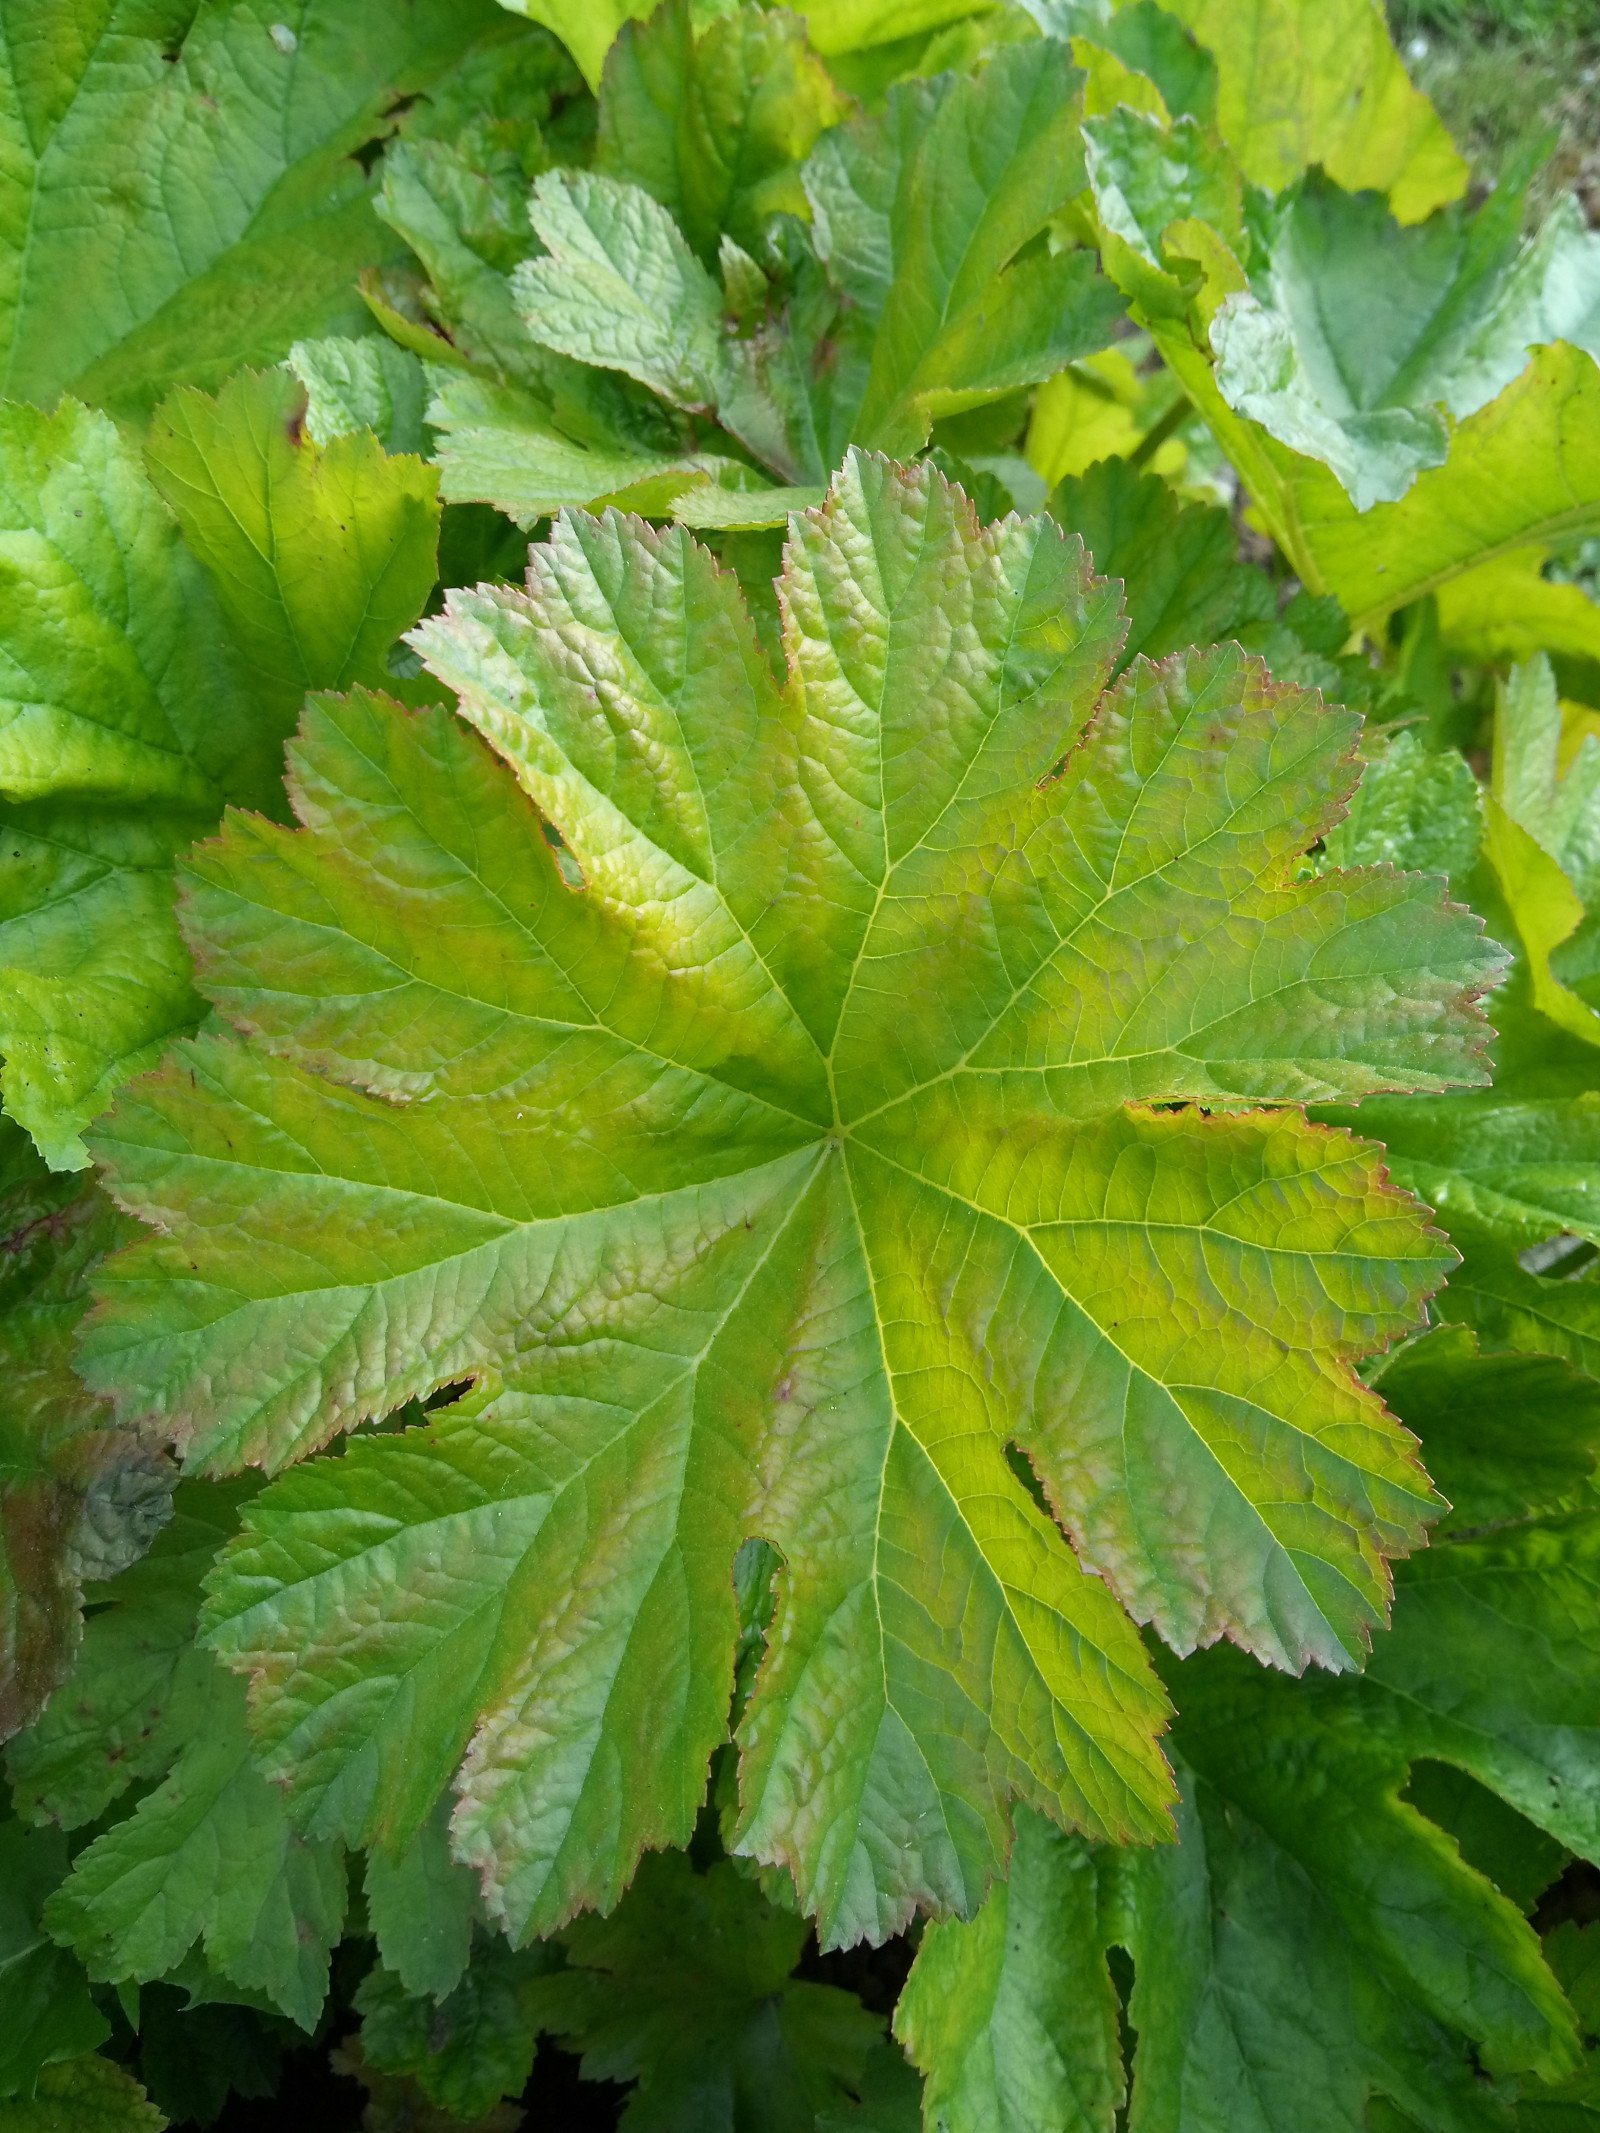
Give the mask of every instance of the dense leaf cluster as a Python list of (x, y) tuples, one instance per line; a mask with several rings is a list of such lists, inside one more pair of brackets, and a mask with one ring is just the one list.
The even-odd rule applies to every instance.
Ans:
[(1366, 0), (819, 0), (802, 15), (715, 0), (405, 0), (4, 0), (0, 7), (0, 1641), (0, 2133), (208, 2125), (310, 2047), (363, 2090), (366, 2127), (515, 2127), (550, 2052), (617, 2097), (632, 2133), (1569, 2133), (1600, 2121), (1600, 248), (1571, 200), (1530, 226), (1524, 169), (1483, 198)]

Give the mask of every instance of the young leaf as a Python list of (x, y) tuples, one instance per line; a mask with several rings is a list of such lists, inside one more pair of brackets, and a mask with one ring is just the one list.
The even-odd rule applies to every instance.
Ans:
[(820, 134), (843, 118), (849, 106), (806, 43), (805, 26), (795, 14), (749, 6), (719, 16), (696, 37), (689, 0), (668, 0), (648, 22), (628, 25), (610, 50), (600, 91), (595, 166), (600, 173), (641, 186), (669, 212), (705, 265), (715, 266), (724, 234), (751, 253), (760, 246), (768, 217), (777, 212), (805, 213), (798, 171)]
[(749, 478), (749, 471), (724, 455), (677, 447), (671, 438), (653, 448), (633, 439), (579, 442), (559, 428), (550, 409), (531, 394), (465, 376), (439, 384), (427, 410), (428, 422), (440, 432), (437, 459), (444, 496), (450, 501), (491, 503), (527, 530), (564, 507), (615, 506), (667, 515), (686, 496), (724, 479)]
[(428, 374), (419, 358), (386, 338), (329, 338), (294, 343), (287, 364), (305, 391), (305, 430), (318, 446), (371, 429), (386, 453), (423, 453), (427, 447), (423, 417), (428, 393)]
[(226, 7), (110, 0), (88, 25), (50, 0), (16, 0), (0, 65), (0, 138), (5, 142), (0, 244), (0, 392), (51, 406), (64, 393), (138, 417), (175, 381), (214, 385), (243, 361), (274, 361), (296, 337), (361, 324), (355, 274), (391, 249), (371, 212), (367, 179), (354, 153), (386, 135), (394, 102), (424, 92), (496, 18), (486, 0), (419, 0), (397, 16), (379, 0), (305, 0), (282, 22), (280, 0), (248, 0)]
[(697, 2133), (702, 2127), (757, 2124), (773, 2133), (812, 2133), (818, 2114), (854, 2094), (883, 2029), (850, 1992), (791, 1977), (807, 1934), (802, 1920), (772, 1906), (725, 1860), (698, 1874), (681, 1853), (647, 1859), (621, 1908), (609, 1919), (583, 1919), (563, 1936), (567, 1967), (534, 1987), (537, 2020), (569, 2049), (580, 2050), (585, 2079), (637, 2082), (621, 2121), (625, 2133)]
[(819, 249), (840, 292), (863, 306), (876, 327), (863, 397), (847, 438), (894, 454), (914, 451), (925, 442), (929, 420), (1044, 378), (1109, 340), (1121, 307), (1085, 255), (1022, 252), (1085, 185), (1077, 74), (1064, 47), (1048, 40), (1001, 50), (976, 79), (958, 80), (942, 94), (915, 88), (896, 92), (886, 121), (864, 123), (826, 136), (807, 167), (806, 188), (818, 226)]
[[(1364, 1144), (1248, 1104), (1479, 1078), (1471, 1001), (1499, 960), (1416, 876), (1293, 877), (1297, 859), (1349, 790), (1354, 722), (1224, 649), (1104, 683), (1122, 634), (1113, 596), (1048, 520), (979, 527), (941, 477), (853, 456), (823, 509), (795, 523), (782, 585), (789, 679), (774, 683), (731, 583), (685, 535), (572, 518), (535, 557), (530, 591), (462, 594), (414, 640), (524, 788), (456, 721), (357, 697), (311, 714), (293, 772), (300, 833), (240, 818), (195, 869), (192, 929), (213, 998), (262, 1042), (201, 1039), (125, 1103), (103, 1143), (124, 1200), (168, 1231), (119, 1259), (84, 1354), (92, 1378), (177, 1433), (195, 1465), (281, 1464), (418, 1392), (481, 1375), (487, 1400), (291, 1480), (257, 1506), (212, 1606), (219, 1645), (257, 1675), (256, 1722), (309, 1827), (404, 1839), (468, 1745), (455, 1843), (516, 1935), (616, 1898), (641, 1847), (687, 1839), (732, 1686), (734, 1553), (760, 1533), (786, 1558), (780, 1629), (743, 1726), (742, 1850), (792, 1868), (829, 1941), (890, 1932), (919, 1903), (968, 1911), (1004, 1854), (1008, 1793), (1108, 1835), (1160, 1829), (1159, 1709), (1133, 1629), (1012, 1474), (1006, 1446), (1026, 1452), (1088, 1566), (1181, 1648), (1226, 1632), (1277, 1663), (1348, 1665), (1386, 1604), (1385, 1556), (1415, 1544), (1431, 1499), (1408, 1446), (1348, 1366), (1410, 1326), (1446, 1255)], [(422, 1577), (430, 1598), (398, 1624), (381, 1596)]]
[(543, 39), (504, 46), (476, 80), (480, 100), (468, 116), (442, 101), (423, 133), (413, 115), (402, 138), (386, 155), (377, 209), (416, 252), (429, 278), (419, 300), (438, 332), (376, 304), (381, 319), (425, 364), (433, 392), (426, 420), (444, 435), (438, 462), (446, 499), (499, 503), (530, 524), (566, 503), (638, 495), (667, 508), (675, 492), (714, 473), (714, 456), (701, 457), (681, 418), (627, 379), (565, 358), (532, 339), (513, 301), (511, 274), (535, 241), (528, 211), (530, 181), (548, 168), (553, 148), (538, 122), (551, 117), (554, 92)]
[[(820, 486), (849, 441), (912, 452), (925, 442), (934, 418), (985, 404), (1040, 380), (1107, 342), (1123, 307), (1086, 250), (1048, 251), (1037, 240), (1083, 183), (1077, 75), (1063, 46), (1038, 40), (1001, 51), (979, 77), (897, 89), (885, 115), (824, 135), (803, 172), (822, 265), (797, 230), (773, 281), (731, 241), (721, 248), (719, 283), (651, 190), (594, 172), (548, 172), (536, 182), (531, 219), (547, 250), (518, 267), (511, 288), (528, 336), (581, 380), (610, 372), (649, 388), (658, 410), (688, 413), (672, 455), (561, 415), (547, 383), (490, 420), (461, 418), (454, 386), (441, 395), (429, 419), (471, 441), (452, 443), (444, 467), (447, 496), (502, 502), (530, 523), (534, 505), (619, 498), (664, 511), (685, 490), (696, 523), (744, 527), (780, 524), (793, 498), (756, 496), (753, 507), (700, 493), (695, 477), (743, 491), (761, 477), (736, 463), (731, 437), (786, 488)], [(602, 450), (593, 488), (579, 496), (571, 441)], [(679, 470), (666, 493), (641, 488)], [(725, 436), (697, 433), (713, 413)]]
[(696, 257), (669, 213), (641, 187), (587, 172), (549, 172), (535, 182), (529, 217), (545, 251), (519, 266), (512, 283), (514, 300), (537, 341), (583, 363), (627, 373), (672, 404), (690, 410), (709, 411), (718, 402), (722, 354), (720, 287)]
[(1482, 840), (1482, 809), (1478, 785), (1467, 762), (1455, 751), (1431, 752), (1412, 731), (1405, 730), (1370, 759), (1347, 816), (1324, 840), (1324, 862), (1335, 867), (1382, 865), (1439, 873), (1464, 886), (1478, 861)]
[(509, 140), (484, 139), (475, 130), (460, 140), (403, 136), (385, 154), (375, 210), (415, 252), (429, 278), (420, 298), (429, 316), (448, 328), (448, 338), (417, 320), (405, 320), (415, 355), (511, 378), (538, 369), (538, 357), (511, 299), (508, 272), (527, 252), (532, 234), (527, 212), (528, 183), (547, 164), (548, 150), (542, 133), (517, 130)]

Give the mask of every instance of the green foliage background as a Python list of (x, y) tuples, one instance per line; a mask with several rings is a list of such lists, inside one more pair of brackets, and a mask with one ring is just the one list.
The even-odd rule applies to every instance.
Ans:
[(1358, 0), (819, 0), (811, 9), (553, 0), (0, 0), (0, 1984), (0, 2133), (254, 2124), (320, 2107), (367, 2129), (610, 2123), (657, 2133), (1567, 2133), (1600, 2122), (1600, 284), (1585, 8), (1401, 6)]

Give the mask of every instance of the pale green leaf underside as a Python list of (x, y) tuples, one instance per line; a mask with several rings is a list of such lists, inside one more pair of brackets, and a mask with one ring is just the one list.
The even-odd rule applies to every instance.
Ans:
[[(257, 1672), (256, 1722), (309, 1827), (400, 1841), (464, 1755), (454, 1842), (518, 1933), (620, 1892), (640, 1847), (687, 1836), (732, 1686), (734, 1552), (761, 1533), (786, 1561), (772, 1648), (743, 1725), (741, 1848), (790, 1868), (830, 1939), (894, 1931), (917, 1902), (966, 1912), (1004, 1853), (1008, 1793), (1107, 1835), (1160, 1827), (1159, 1704), (1122, 1602), (1182, 1648), (1228, 1633), (1276, 1663), (1348, 1665), (1387, 1602), (1386, 1557), (1416, 1544), (1430, 1495), (1410, 1449), (1351, 1365), (1409, 1327), (1449, 1257), (1363, 1143), (1255, 1105), (1481, 1078), (1471, 1000), (1499, 959), (1424, 878), (1382, 870), (1296, 881), (1296, 862), (1350, 787), (1353, 722), (1224, 647), (1105, 683), (1123, 633), (1114, 593), (1047, 519), (979, 527), (939, 475), (852, 456), (824, 507), (794, 519), (783, 582), (788, 679), (774, 682), (731, 581), (683, 533), (564, 518), (520, 591), (461, 593), (413, 639), (521, 784), (456, 719), (359, 697), (314, 708), (294, 755), (295, 833), (241, 816), (194, 865), (190, 925), (210, 997), (255, 1043), (202, 1039), (125, 1102), (100, 1142), (127, 1205), (165, 1228), (111, 1268), (85, 1366), (209, 1467), (282, 1464), (412, 1395), (470, 1376), (480, 1392), (429, 1427), (290, 1478), (258, 1506), (212, 1604), (218, 1643)], [(1007, 1463), (1013, 1442), (1030, 1457), (1089, 1577)], [(415, 1595), (402, 1625), (378, 1595)]]
[(1359, 514), (1328, 470), (1300, 458), (1284, 468), (1284, 486), (1307, 553), (1320, 580), (1360, 622), (1376, 627), (1385, 615), (1483, 564), (1532, 544), (1546, 547), (1586, 536), (1600, 527), (1600, 368), (1591, 355), (1562, 343), (1535, 351), (1525, 370), (1492, 401), (1455, 429), (1444, 465), (1424, 470), (1401, 499)]

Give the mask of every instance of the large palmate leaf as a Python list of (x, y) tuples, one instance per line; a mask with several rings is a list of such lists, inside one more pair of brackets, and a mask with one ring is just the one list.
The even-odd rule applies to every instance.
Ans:
[(302, 394), (290, 376), (242, 374), (215, 402), (185, 391), (166, 407), (151, 436), (152, 481), (107, 418), (67, 404), (53, 417), (19, 406), (0, 412), (0, 490), (7, 599), (0, 634), (0, 1085), (7, 1106), (57, 1167), (86, 1164), (81, 1131), (127, 1075), (152, 1062), (168, 1039), (203, 1012), (172, 914), (174, 857), (214, 825), (226, 801), (281, 808), (281, 749), (307, 686), (381, 679), (392, 641), (419, 614), (433, 582), (437, 521), (436, 476), (417, 460), (387, 459), (369, 437), (339, 438), (322, 450), (298, 434)]
[[(1517, 2090), (1577, 2066), (1575, 2016), (1519, 1908), (1533, 1902), (1569, 1847), (1593, 1859), (1600, 1837), (1592, 1745), (1600, 1704), (1594, 1659), (1600, 1514), (1593, 1476), (1600, 1412), (1593, 1388), (1550, 1359), (1481, 1357), (1452, 1329), (1402, 1354), (1382, 1382), (1422, 1440), (1456, 1506), (1428, 1553), (1401, 1567), (1394, 1622), (1361, 1679), (1273, 1682), (1233, 1654), (1208, 1654), (1172, 1670), (1182, 1801), (1176, 1847), (1096, 1855), (1039, 1820), (1018, 1836), (1017, 1869), (973, 1923), (930, 1927), (896, 2022), (929, 2079), (932, 2122), (950, 2130), (1050, 2123), (1080, 2133), (1110, 2133), (1121, 2073), (1103, 1946), (1120, 1945), (1133, 1959), (1131, 2124), (1199, 2133), (1361, 2133), (1391, 2121), (1435, 2133), (1487, 2133), (1510, 2125)], [(1539, 1853), (1538, 1829), (1560, 1840)]]
[[(1411, 1325), (1449, 1256), (1362, 1142), (1253, 1105), (1481, 1078), (1471, 1000), (1499, 958), (1423, 878), (1382, 871), (1296, 880), (1297, 858), (1349, 791), (1354, 722), (1225, 647), (1106, 682), (1123, 631), (1114, 593), (1048, 519), (979, 527), (940, 476), (853, 455), (824, 507), (796, 523), (782, 583), (788, 677), (774, 680), (730, 580), (689, 539), (622, 520), (563, 520), (520, 591), (461, 593), (412, 639), (505, 763), (448, 713), (413, 716), (366, 696), (317, 703), (294, 755), (299, 833), (241, 816), (193, 868), (189, 923), (210, 997), (258, 1042), (202, 1038), (126, 1100), (100, 1142), (123, 1201), (167, 1232), (118, 1259), (83, 1357), (92, 1381), (179, 1438), (193, 1466), (282, 1465), (370, 1415), (469, 1376), (479, 1389), (428, 1425), (305, 1469), (255, 1505), (211, 1608), (217, 1643), (256, 1675), (256, 1724), (307, 1828), (400, 1842), (467, 1751), (454, 1842), (516, 1935), (618, 1894), (642, 1847), (687, 1837), (733, 1686), (735, 1551), (759, 1534), (784, 1558), (774, 1643), (742, 1723), (741, 1849), (792, 1869), (828, 1940), (892, 1930), (918, 1902), (967, 1911), (1004, 1855), (1008, 1793), (1101, 1834), (1161, 1829), (1160, 1704), (1123, 1604), (1183, 1649), (1227, 1633), (1276, 1663), (1349, 1665), (1386, 1604), (1386, 1557), (1416, 1543), (1431, 1497), (1409, 1446), (1349, 1366)], [(1089, 1577), (1007, 1458), (1030, 1460)]]
[(85, 1275), (103, 1251), (127, 1234), (127, 1225), (99, 1192), (81, 1180), (51, 1176), (17, 1127), (0, 1120), (0, 1365), (4, 1372), (0, 1403), (0, 1740), (33, 1718), (72, 1664), (79, 1636), (82, 1583), (114, 1574), (143, 1551), (168, 1514), (173, 1478), (169, 1462), (154, 1445), (114, 1426), (109, 1405), (84, 1390), (70, 1364), (74, 1332), (88, 1300)]
[(242, 361), (278, 358), (298, 335), (360, 322), (354, 275), (385, 255), (389, 240), (370, 210), (370, 183), (357, 156), (391, 131), (393, 107), (429, 87), (497, 17), (485, 0), (138, 0), (106, 0), (88, 10), (47, 0), (19, 0), (8, 8), (0, 84), (0, 394), (50, 405), (64, 392), (132, 414), (144, 413), (172, 381), (216, 384)]

